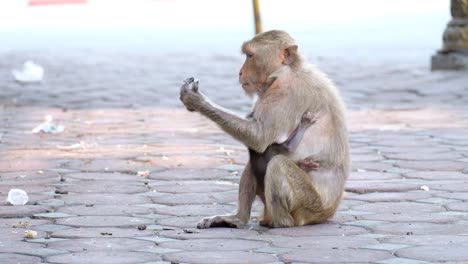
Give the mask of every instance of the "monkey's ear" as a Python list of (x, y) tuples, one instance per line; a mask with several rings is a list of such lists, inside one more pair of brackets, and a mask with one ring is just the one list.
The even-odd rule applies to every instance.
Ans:
[(292, 64), (297, 58), (297, 54), (298, 46), (296, 45), (292, 45), (284, 49), (283, 54), (284, 58), (283, 60), (283, 64), (288, 65)]

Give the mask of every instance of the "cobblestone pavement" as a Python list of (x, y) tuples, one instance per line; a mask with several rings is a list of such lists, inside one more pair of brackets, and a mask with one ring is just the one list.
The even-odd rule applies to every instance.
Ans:
[[(248, 158), (245, 148), (202, 117), (185, 111), (178, 99), (178, 90), (182, 79), (194, 75), (201, 79), (201, 88), (217, 103), (240, 112), (248, 112), (249, 104), (236, 80), (241, 58), (236, 56), (78, 51), (66, 53), (48, 51), (7, 53), (0, 55), (0, 196), (2, 203), (11, 187), (28, 191), (30, 201), (24, 206), (0, 205), (0, 263), (291, 263), (429, 263), (468, 263), (468, 74), (458, 72), (430, 72), (425, 64), (360, 63), (338, 58), (313, 58), (339, 85), (348, 107), (353, 170), (347, 184), (345, 197), (335, 217), (325, 224), (293, 228), (269, 229), (259, 227), (255, 220), (262, 207), (256, 201), (252, 221), (246, 229), (217, 229), (195, 230), (195, 223), (203, 216), (235, 212), (239, 173)], [(40, 85), (21, 85), (13, 81), (9, 70), (31, 58), (46, 68), (46, 79)], [(30, 131), (50, 113), (66, 130), (59, 134), (35, 135)], [(24, 238), (25, 230), (37, 231), (36, 238)], [(137, 171), (150, 171), (149, 177), (138, 176)]]

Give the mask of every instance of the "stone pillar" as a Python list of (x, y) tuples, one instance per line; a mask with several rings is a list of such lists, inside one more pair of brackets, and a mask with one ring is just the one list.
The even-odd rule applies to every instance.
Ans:
[(448, 24), (443, 36), (443, 45), (442, 49), (432, 56), (432, 70), (468, 70), (468, 0), (451, 0), (451, 11), (452, 19)]

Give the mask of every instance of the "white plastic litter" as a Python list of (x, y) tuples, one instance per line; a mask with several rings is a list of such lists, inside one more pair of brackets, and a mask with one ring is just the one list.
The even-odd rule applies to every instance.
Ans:
[(29, 83), (40, 82), (43, 80), (44, 72), (44, 68), (41, 66), (37, 64), (32, 61), (27, 61), (23, 64), (23, 68), (20, 70), (15, 70), (17, 69), (12, 70), (12, 73), (16, 81), (24, 83)]
[(49, 133), (54, 134), (63, 132), (65, 128), (63, 127), (65, 126), (55, 124), (51, 121), (53, 121), (53, 117), (51, 115), (47, 115), (45, 118), (45, 122), (39, 125), (32, 129), (32, 133), (36, 134), (37, 133), (43, 132), (44, 133)]
[(10, 189), (10, 190), (8, 193), (7, 202), (13, 205), (24, 205), (26, 204), (28, 200), (28, 196), (26, 192), (26, 191), (19, 189)]

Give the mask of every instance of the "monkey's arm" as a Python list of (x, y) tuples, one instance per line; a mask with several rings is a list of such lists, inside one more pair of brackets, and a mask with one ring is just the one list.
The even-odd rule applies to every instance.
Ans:
[(273, 143), (265, 134), (262, 125), (257, 120), (253, 119), (247, 120), (228, 111), (207, 100), (197, 108), (197, 111), (217, 124), (222, 129), (236, 139), (257, 152), (263, 153), (268, 146)]
[(298, 104), (292, 104), (288, 101), (286, 96), (279, 97), (275, 96), (263, 100), (261, 107), (257, 107), (258, 112), (257, 119), (253, 118), (245, 119), (230, 112), (220, 107), (213, 103), (198, 90), (198, 82), (188, 79), (181, 88), (180, 97), (181, 100), (189, 111), (197, 111), (217, 124), (222, 129), (233, 137), (258, 153), (263, 153), (270, 144), (286, 141), (290, 131), (296, 127), (300, 118), (297, 113), (304, 113), (305, 109), (296, 109)]
[[(198, 84), (192, 80), (188, 79), (185, 84), (181, 87), (180, 98), (189, 111), (197, 111), (217, 124), (222, 129), (236, 139), (252, 149), (260, 153), (264, 152), (266, 148), (276, 140), (277, 128), (268, 129), (268, 124), (260, 122), (254, 119), (245, 119), (230, 112), (214, 104), (198, 90)], [(270, 124), (275, 122), (267, 122)]]

